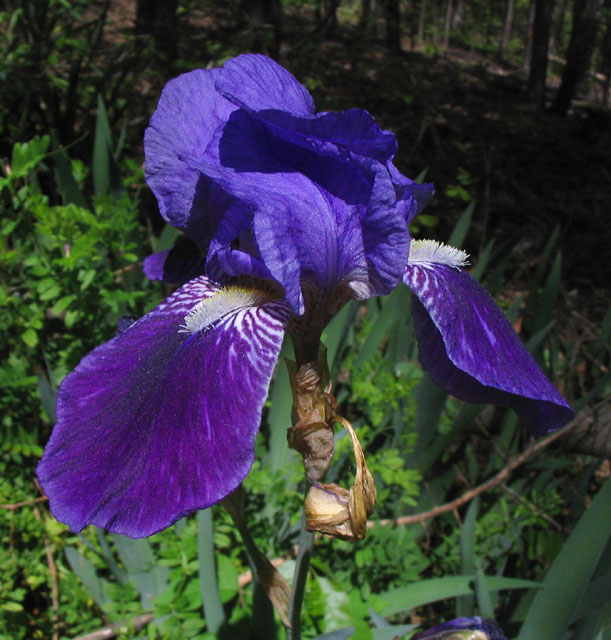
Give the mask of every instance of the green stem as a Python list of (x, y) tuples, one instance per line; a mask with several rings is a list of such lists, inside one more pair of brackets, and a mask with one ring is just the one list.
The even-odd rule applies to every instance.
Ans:
[(298, 551), (292, 585), (289, 609), (289, 619), (291, 623), (291, 629), (287, 629), (287, 640), (301, 640), (301, 612), (304, 599), (306, 582), (314, 540), (314, 532), (308, 532), (305, 528), (305, 517), (304, 519), (298, 545)]

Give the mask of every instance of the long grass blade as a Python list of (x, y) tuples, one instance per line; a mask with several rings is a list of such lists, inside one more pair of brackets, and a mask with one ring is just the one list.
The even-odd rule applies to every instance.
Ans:
[(581, 605), (599, 560), (611, 534), (611, 480), (608, 479), (580, 520), (546, 574), (542, 590), (538, 592), (529, 610), (519, 635), (520, 640), (557, 640), (564, 636), (575, 614)]
[(225, 614), (220, 595), (218, 584), (213, 535), (212, 509), (199, 510), (197, 517), (198, 532), (197, 537), (197, 546), (199, 569), (199, 579), (205, 617), (208, 631), (214, 633), (218, 632), (225, 620)]

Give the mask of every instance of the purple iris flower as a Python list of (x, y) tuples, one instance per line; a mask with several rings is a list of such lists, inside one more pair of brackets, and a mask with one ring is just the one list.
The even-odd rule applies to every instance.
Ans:
[(316, 113), (311, 95), (289, 72), (264, 55), (243, 55), (226, 62), (223, 68), (189, 72), (167, 83), (145, 135), (146, 176), (165, 220), (185, 232), (174, 249), (147, 258), (144, 272), (151, 278), (183, 285), (165, 302), (85, 357), (59, 388), (56, 425), (37, 471), (54, 515), (77, 532), (90, 523), (136, 538), (153, 534), (193, 511), (214, 505), (233, 491), (250, 471), (264, 401), (285, 332), (290, 331), (297, 350), (302, 343), (317, 344), (324, 325), (348, 299), (388, 294), (402, 281), (415, 293), (414, 316), (422, 363), (436, 382), (461, 399), (510, 407), (532, 423), (538, 435), (559, 427), (572, 417), (572, 411), (525, 350), (503, 313), (481, 286), (462, 269), (465, 253), (428, 241), (410, 241), (408, 224), (434, 194), (432, 185), (420, 185), (402, 175), (393, 164), (397, 140), (364, 110)]
[(412, 638), (412, 640), (507, 640), (501, 629), (493, 619), (477, 617), (469, 618), (458, 618), (417, 633)]

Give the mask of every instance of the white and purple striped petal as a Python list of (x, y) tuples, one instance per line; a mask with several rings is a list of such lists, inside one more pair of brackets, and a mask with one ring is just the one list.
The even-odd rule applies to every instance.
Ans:
[(508, 320), (492, 298), (476, 280), (460, 269), (466, 258), (465, 253), (427, 241), (412, 242), (409, 261), (404, 274), (404, 282), (415, 294), (413, 309), (415, 328), (419, 343), (419, 359), (436, 384), (459, 398), (469, 402), (491, 403), (510, 408), (532, 424), (537, 436), (558, 428), (572, 418), (573, 412), (566, 402), (541, 371), (521, 342)]
[(183, 286), (159, 306), (121, 333), (86, 356), (60, 387), (57, 406), (58, 420), (36, 473), (49, 499), (52, 514), (77, 532), (90, 523), (133, 537), (147, 536), (165, 528), (189, 512), (214, 505), (234, 490), (248, 473), (254, 459), (254, 444), (264, 403), (289, 316), (289, 305), (264, 293), (233, 287), (223, 289), (202, 275)]

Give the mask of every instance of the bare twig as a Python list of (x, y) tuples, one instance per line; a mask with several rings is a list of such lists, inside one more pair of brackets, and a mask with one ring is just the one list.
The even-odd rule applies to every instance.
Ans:
[(505, 483), (501, 483), (501, 488), (514, 499), (527, 507), (539, 516), (544, 519), (557, 529), (560, 533), (566, 529), (562, 525), (534, 504), (509, 487)]
[[(253, 574), (251, 570), (248, 570), (243, 573), (239, 575), (238, 582), (239, 588), (242, 588), (249, 584), (253, 579)], [(275, 558), (271, 560), (271, 564), (276, 568), (277, 568), (286, 562), (286, 558)]]
[(125, 628), (136, 631), (150, 623), (154, 618), (153, 614), (148, 613), (146, 614), (142, 614), (129, 620), (111, 624), (93, 632), (80, 636), (73, 640), (107, 640), (116, 637), (121, 630)]
[(25, 506), (28, 506), (48, 500), (47, 496), (42, 496), (37, 498), (26, 501), (21, 502), (12, 504), (1, 504), (0, 508), (12, 511)]
[[(47, 562), (51, 580), (51, 590), (53, 617), (52, 619), (53, 627), (53, 631), (52, 640), (59, 640), (58, 622), (59, 620), (58, 612), (59, 608), (59, 593), (57, 569), (54, 561), (51, 546), (48, 537), (43, 533), (43, 540)], [(35, 519), (42, 521), (40, 513), (37, 507), (34, 507), (33, 511)]]
[(545, 439), (534, 442), (519, 455), (509, 461), (505, 467), (489, 480), (466, 492), (458, 498), (445, 504), (437, 506), (428, 511), (412, 515), (395, 518), (368, 522), (368, 528), (378, 525), (406, 525), (420, 523), (456, 509), (469, 502), (479, 495), (503, 483), (513, 470), (520, 466), (530, 457), (569, 432), (596, 410), (598, 404), (582, 412), (564, 427)]

